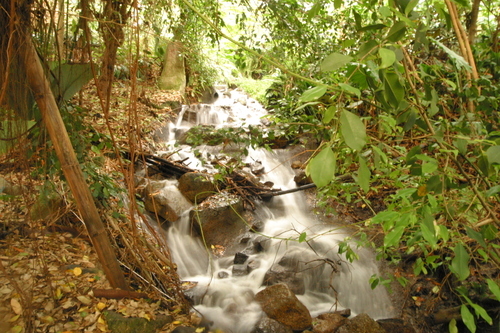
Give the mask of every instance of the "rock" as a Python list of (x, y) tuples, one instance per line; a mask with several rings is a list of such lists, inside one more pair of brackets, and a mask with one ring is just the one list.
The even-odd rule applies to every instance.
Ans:
[(318, 316), (313, 322), (313, 333), (326, 333), (335, 332), (338, 328), (347, 323), (348, 319), (341, 315), (337, 313), (326, 313)]
[(313, 182), (311, 177), (306, 175), (305, 170), (301, 169), (296, 169), (295, 172), (294, 180), (297, 185), (304, 185), (309, 184)]
[(154, 333), (163, 326), (167, 324), (172, 323), (173, 319), (172, 316), (166, 315), (160, 315), (156, 316), (156, 319), (149, 320), (149, 321), (144, 318), (130, 317), (125, 317), (118, 313), (114, 311), (104, 311), (103, 313), (109, 329), (111, 332), (130, 333), (140, 332), (143, 333)]
[(300, 161), (296, 160), (291, 163), (291, 168), (294, 169), (302, 169), (304, 168), (304, 164)]
[(249, 257), (249, 256), (243, 253), (239, 252), (237, 254), (236, 252), (233, 263), (236, 264), (244, 264), (245, 262)]
[(350, 320), (343, 326), (339, 327), (336, 333), (386, 333), (385, 329), (384, 329), (374, 320), (367, 315), (368, 314), (362, 314), (358, 315)]
[(411, 326), (410, 325), (405, 323), (402, 319), (394, 318), (391, 318), (387, 319), (383, 319), (377, 320), (377, 323), (388, 333), (416, 333), (415, 329)]
[(193, 333), (197, 332), (196, 328), (184, 326), (178, 326), (171, 332), (174, 333)]
[(260, 305), (269, 318), (273, 319), (289, 327), (293, 330), (304, 330), (308, 328), (312, 325), (312, 319), (308, 310), (298, 299), (285, 284), (277, 284), (266, 288), (256, 294), (255, 299)]
[(201, 103), (207, 104), (211, 104), (215, 102), (219, 97), (219, 94), (215, 88), (211, 86), (212, 87), (208, 87), (203, 93), (201, 99)]
[(200, 235), (202, 234), (208, 246), (215, 245), (220, 245), (226, 248), (233, 245), (234, 240), (239, 236), (247, 232), (248, 228), (247, 224), (242, 220), (241, 215), (243, 212), (243, 203), (239, 197), (226, 193), (220, 193), (210, 197), (204, 201), (193, 210), (190, 213), (191, 222), (193, 227)]
[(142, 191), (142, 195), (144, 199), (145, 209), (153, 213), (156, 213), (167, 221), (172, 222), (177, 221), (180, 215), (191, 207), (191, 205), (183, 195), (178, 191), (175, 183), (168, 180), (157, 181), (149, 180)]
[(235, 276), (243, 276), (248, 275), (249, 271), (250, 272), (249, 268), (247, 264), (234, 264), (232, 270), (232, 275)]
[(288, 327), (277, 321), (267, 317), (263, 317), (257, 324), (252, 333), (293, 333), (293, 330), (289, 327)]
[(199, 204), (208, 197), (212, 195), (216, 192), (216, 187), (208, 176), (200, 173), (191, 172), (183, 175), (179, 178), (178, 188), (181, 193), (189, 200), (193, 203)]
[(305, 286), (303, 277), (302, 273), (297, 272), (295, 269), (290, 269), (283, 266), (279, 264), (274, 264), (266, 273), (264, 277), (263, 285), (269, 286), (274, 285), (279, 283), (283, 283), (287, 285), (294, 294), (299, 295), (303, 295), (305, 292)]

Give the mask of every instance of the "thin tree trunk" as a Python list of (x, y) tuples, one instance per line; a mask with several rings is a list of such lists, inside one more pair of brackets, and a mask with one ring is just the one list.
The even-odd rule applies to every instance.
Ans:
[(477, 31), (477, 23), (479, 11), (480, 3), (481, 5), (481, 0), (474, 0), (473, 2), (471, 11), (470, 16), (470, 21), (468, 29), (468, 35), (469, 43), (472, 45), (474, 42)]
[(115, 254), (88, 187), (85, 180), (57, 106), (55, 99), (29, 34), (25, 33), (23, 38), (25, 47), (24, 64), (27, 74), (29, 86), (33, 93), (42, 115), (43, 120), (48, 131), (62, 168), (88, 232), (107, 278), (113, 288), (129, 289)]

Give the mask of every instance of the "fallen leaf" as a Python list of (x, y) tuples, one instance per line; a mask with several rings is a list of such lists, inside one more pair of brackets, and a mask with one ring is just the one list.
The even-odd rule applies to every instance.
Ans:
[(173, 321), (172, 324), (177, 325), (183, 324), (181, 323), (183, 322), (176, 320), (178, 321)]
[(12, 327), (10, 331), (12, 333), (19, 333), (23, 331), (23, 327), (18, 325), (13, 327)]
[(86, 305), (90, 305), (92, 302), (93, 301), (89, 298), (85, 296), (81, 295), (76, 297), (78, 298), (77, 299), (82, 303)]
[(11, 306), (15, 314), (20, 315), (22, 312), (22, 307), (20, 303), (16, 298), (12, 298), (10, 304), (11, 302)]
[(98, 310), (101, 311), (105, 308), (106, 308), (106, 304), (102, 302), (99, 302), (96, 307), (97, 307)]
[(11, 322), (14, 322), (18, 320), (20, 316), (21, 315), (18, 315), (14, 316), (7, 321)]

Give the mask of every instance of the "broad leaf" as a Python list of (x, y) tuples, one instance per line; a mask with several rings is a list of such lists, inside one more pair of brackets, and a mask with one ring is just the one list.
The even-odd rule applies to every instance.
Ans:
[(300, 101), (305, 102), (310, 102), (316, 100), (320, 98), (326, 93), (327, 87), (322, 85), (321, 85), (309, 89), (305, 91), (299, 99)]
[(406, 32), (406, 25), (404, 22), (400, 21), (394, 24), (389, 31), (386, 37), (387, 40), (394, 43), (398, 41), (402, 38), (403, 38)]
[(370, 187), (370, 178), (371, 174), (369, 169), (364, 158), (360, 156), (359, 161), (359, 165), (357, 181), (362, 190), (366, 193), (369, 191)]
[(327, 185), (334, 177), (335, 173), (336, 159), (335, 155), (330, 147), (325, 147), (322, 151), (312, 158), (307, 167), (313, 181), (317, 187), (321, 187)]
[(471, 71), (471, 67), (469, 63), (460, 55), (456, 53), (452, 50), (450, 49), (440, 42), (432, 38), (429, 38), (444, 51), (448, 54), (448, 55), (455, 63), (458, 69), (464, 69), (470, 72)]
[(469, 227), (466, 227), (466, 232), (469, 237), (477, 241), (483, 248), (487, 248), (486, 241), (485, 243), (484, 238), (482, 234), (474, 230)]
[(406, 227), (402, 226), (398, 226), (389, 232), (384, 238), (384, 247), (391, 247), (397, 245)]
[(379, 45), (375, 40), (371, 40), (363, 44), (359, 47), (358, 57), (361, 59), (365, 58), (368, 55), (374, 52), (379, 46)]
[(399, 77), (396, 73), (392, 72), (387, 72), (383, 74), (384, 80), (384, 95), (386, 100), (393, 108), (397, 109), (400, 103), (404, 98), (405, 94), (405, 90), (399, 81)]
[(327, 124), (332, 120), (336, 113), (337, 109), (335, 106), (330, 106), (329, 108), (324, 111), (324, 114), (322, 122), (325, 124)]
[(451, 269), (459, 279), (461, 281), (465, 280), (470, 274), (469, 265), (468, 265), (470, 257), (466, 250), (462, 244), (457, 244), (454, 249), (455, 256), (452, 260), (451, 265)]
[(461, 305), (461, 316), (464, 323), (471, 332), (474, 333), (476, 332), (476, 326), (474, 317), (466, 305), (462, 304), (464, 305)]
[(488, 159), (489, 164), (491, 165), (495, 163), (498, 164), (500, 164), (500, 145), (496, 145), (498, 146), (493, 146), (488, 148), (486, 152), (486, 155)]
[(381, 59), (380, 69), (381, 68), (386, 68), (392, 65), (393, 65), (396, 60), (396, 56), (395, 52), (389, 49), (385, 48), (379, 48), (378, 52)]
[(485, 320), (489, 325), (492, 325), (493, 323), (492, 319), (488, 314), (484, 308), (477, 304), (473, 303), (471, 303), (471, 305), (474, 309), (477, 316), (479, 316)]
[(338, 53), (333, 53), (329, 55), (323, 60), (319, 68), (323, 71), (334, 71), (344, 66), (349, 63), (352, 59), (352, 57)]
[(347, 145), (351, 148), (360, 152), (366, 143), (366, 130), (364, 124), (358, 116), (348, 111), (343, 110), (340, 118), (342, 135)]
[(361, 91), (360, 90), (356, 88), (351, 86), (351, 85), (343, 83), (339, 83), (339, 87), (346, 92), (357, 96), (360, 97), (361, 93)]

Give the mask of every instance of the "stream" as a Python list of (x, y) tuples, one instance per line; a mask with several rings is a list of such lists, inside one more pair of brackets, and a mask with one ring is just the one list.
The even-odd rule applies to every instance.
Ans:
[[(296, 192), (274, 197), (270, 201), (257, 203), (254, 215), (264, 224), (260, 232), (245, 234), (245, 245), (239, 250), (247, 255), (253, 269), (247, 275), (233, 274), (234, 254), (215, 257), (211, 250), (206, 248), (200, 238), (189, 236), (191, 228), (188, 209), (168, 230), (167, 242), (181, 279), (196, 285), (191, 292), (196, 308), (213, 326), (226, 332), (250, 333), (264, 313), (253, 296), (265, 287), (263, 283), (266, 273), (276, 264), (292, 263), (302, 277), (304, 292), (296, 296), (308, 309), (313, 317), (323, 313), (350, 308), (352, 315), (365, 313), (375, 319), (393, 317), (397, 314), (384, 287), (379, 286), (372, 290), (369, 283), (370, 276), (379, 273), (374, 254), (369, 250), (352, 246), (360, 258), (351, 263), (344, 256), (338, 254), (338, 245), (348, 234), (342, 227), (321, 222), (312, 214), (303, 192)], [(214, 104), (202, 104), (189, 108), (185, 106), (180, 113), (177, 122), (169, 125), (165, 141), (166, 152), (176, 152), (172, 159), (185, 160), (190, 168), (207, 169), (194, 155), (190, 146), (173, 146), (179, 135), (194, 125), (206, 125), (242, 127), (259, 124), (266, 112), (258, 103), (236, 90), (221, 96)], [(290, 166), (292, 156), (286, 149), (269, 151), (262, 149), (249, 149), (248, 162), (260, 161), (265, 171), (260, 177), (262, 182), (271, 181), (275, 187), (283, 190), (295, 188), (294, 173)], [(219, 148), (202, 146), (195, 148), (204, 156), (220, 153)], [(266, 244), (261, 252), (251, 251), (251, 244)], [(172, 185), (172, 192), (177, 188)]]

